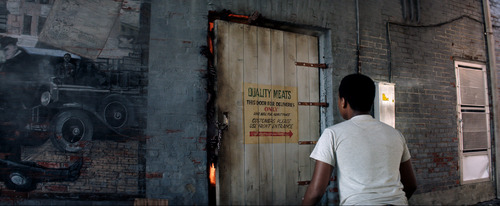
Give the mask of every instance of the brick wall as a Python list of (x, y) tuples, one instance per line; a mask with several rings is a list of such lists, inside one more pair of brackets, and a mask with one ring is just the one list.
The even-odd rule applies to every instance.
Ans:
[(463, 60), (481, 62), (486, 62), (486, 52), (481, 1), (420, 1), (421, 6), (419, 21), (403, 18), (400, 2), (385, 1), (381, 3), (376, 3), (369, 1), (360, 4), (361, 49), (360, 50), (361, 72), (367, 74), (376, 80), (383, 81), (391, 81), (396, 84), (396, 128), (400, 130), (407, 139), (419, 186), (417, 194), (429, 193), (461, 187), (460, 182), (459, 160), (458, 153), (459, 143), (457, 131), (456, 90), (456, 80), (454, 68), (454, 60)]
[[(452, 3), (440, 5), (427, 5), (423, 2), (422, 8), (430, 7), (428, 10), (422, 10), (421, 25), (415, 27), (400, 25), (395, 25), (390, 29), (392, 52), (394, 81), (396, 85), (396, 127), (401, 130), (408, 140), (410, 150), (414, 158), (414, 162), (421, 193), (448, 189), (460, 186), (459, 182), (460, 178), (458, 150), (459, 146), (457, 130), (456, 92), (455, 81), (454, 60), (468, 60), (482, 62), (486, 61), (486, 52), (481, 13), (481, 1), (464, 1), (456, 4)], [(447, 11), (446, 17), (438, 18), (443, 11)]]
[[(120, 142), (101, 140), (96, 140), (89, 145), (85, 150), (74, 154), (62, 152), (53, 146), (50, 141), (40, 146), (34, 147), (24, 146), (21, 159), (25, 161), (31, 161), (48, 168), (67, 168), (74, 162), (79, 159), (83, 159), (83, 165), (80, 171), (80, 177), (74, 182), (69, 181), (65, 182), (42, 182), (37, 185), (37, 189), (33, 192), (35, 197), (39, 193), (59, 193), (65, 196), (64, 193), (68, 194), (73, 193), (73, 196), (78, 197), (77, 193), (93, 193), (96, 197), (100, 194), (125, 195), (135, 196), (140, 194), (141, 189), (139, 176), (142, 166), (139, 161), (139, 145), (137, 141)], [(106, 199), (102, 195), (99, 199)]]
[(146, 171), (146, 193), (148, 198), (159, 198), (168, 199), (171, 204), (208, 204), (208, 198), (207, 159), (205, 146), (207, 124), (205, 118), (206, 112), (205, 108), (207, 97), (205, 89), (206, 83), (204, 77), (206, 70), (207, 59), (200, 54), (200, 47), (206, 45), (208, 14), (206, 1), (173, 1), (153, 0), (151, 8), (151, 21), (149, 83), (147, 140)]
[[(401, 2), (393, 1), (363, 1), (359, 3), (360, 49), (359, 65), (355, 61), (356, 57), (355, 53), (344, 53), (336, 52), (341, 46), (343, 50), (356, 47), (355, 42), (345, 45), (332, 43), (334, 54), (340, 56), (339, 63), (344, 63), (345, 59), (351, 60), (347, 65), (339, 68), (334, 60), (334, 84), (347, 74), (356, 72), (357, 64), (360, 72), (368, 75), (377, 81), (390, 81), (396, 84), (396, 128), (400, 130), (406, 138), (411, 152), (419, 186), (417, 193), (426, 193), (446, 190), (460, 186), (459, 182), (460, 178), (458, 150), (459, 146), (457, 130), (455, 73), (454, 68), (454, 60), (465, 60), (481, 62), (486, 62), (486, 51), (483, 30), (481, 1), (421, 1), (420, 17), (419, 21), (403, 18)], [(355, 32), (351, 26), (344, 29), (352, 32), (340, 36), (346, 42), (353, 39)], [(335, 122), (340, 122), (341, 118), (334, 109)], [(335, 40), (335, 33), (343, 31), (334, 30), (331, 37)], [(335, 25), (343, 22), (335, 22)], [(355, 18), (353, 13), (351, 19)]]
[[(494, 190), (491, 182), (461, 186), (459, 168), (454, 60), (463, 60), (481, 62), (487, 61), (482, 16), (481, 1), (470, 0), (420, 1), (420, 21), (404, 19), (401, 1), (359, 0), (359, 63), (357, 53), (356, 20), (356, 1), (251, 1), (205, 0), (173, 1), (151, 0), (151, 16), (149, 52), (148, 67), (147, 100), (138, 97), (139, 107), (143, 108), (139, 127), (145, 128), (145, 136), (138, 135), (135, 140), (147, 141), (112, 141), (105, 138), (96, 141), (79, 156), (84, 158), (81, 177), (77, 181), (64, 183), (50, 182), (41, 183), (33, 194), (69, 194), (64, 198), (82, 198), (95, 195), (122, 194), (130, 198), (138, 196), (154, 199), (166, 199), (173, 204), (208, 204), (207, 153), (206, 149), (207, 129), (212, 123), (206, 121), (207, 81), (207, 58), (200, 54), (201, 47), (207, 45), (207, 29), (209, 11), (231, 10), (235, 14), (250, 15), (257, 10), (265, 18), (294, 25), (300, 28), (325, 28), (328, 36), (321, 46), (324, 57), (319, 61), (328, 64), (332, 75), (326, 77), (334, 85), (325, 94), (331, 101), (327, 115), (332, 124), (343, 121), (336, 108), (338, 82), (343, 76), (360, 71), (379, 81), (391, 81), (396, 84), (396, 127), (405, 135), (412, 155), (419, 188), (412, 201), (416, 203), (453, 204), (478, 201), (482, 198), (492, 197)], [(59, 152), (49, 145), (40, 147), (24, 147), (23, 158), (32, 160), (47, 167), (68, 166), (76, 157), (70, 154)], [(327, 191), (328, 203), (335, 203), (338, 190), (334, 184)], [(477, 194), (470, 191), (480, 192), (487, 195), (482, 197), (462, 194)]]
[[(256, 11), (268, 19), (299, 25), (315, 26), (329, 29), (329, 38), (332, 55), (324, 58), (333, 70), (333, 104), (337, 99), (335, 94), (339, 80), (347, 74), (355, 73), (358, 65), (361, 72), (379, 81), (391, 81), (396, 84), (396, 128), (403, 132), (408, 141), (419, 184), (416, 198), (427, 198), (426, 194), (460, 188), (467, 192), (471, 187), (460, 186), (456, 108), (456, 96), (454, 60), (486, 61), (485, 39), (483, 33), (481, 2), (472, 0), (464, 1), (420, 1), (419, 21), (404, 19), (401, 1), (359, 1), (360, 22), (359, 65), (356, 54), (356, 23), (355, 2), (321, 1), (308, 2), (268, 1), (219, 1), (208, 1), (208, 10), (220, 11), (226, 9), (236, 14), (249, 15)], [(157, 19), (167, 19), (162, 25), (169, 29), (178, 30), (152, 37), (158, 45), (156, 52), (163, 48), (174, 49), (183, 53), (191, 48), (182, 44), (191, 34), (178, 38), (178, 33), (186, 28), (178, 28), (172, 24), (180, 22), (191, 27), (191, 32), (204, 38), (204, 23), (196, 17), (188, 17), (187, 13), (201, 11), (200, 6), (203, 1), (192, 1), (181, 4), (172, 2), (164, 7), (157, 8)], [(162, 62), (169, 63), (169, 71), (173, 77), (186, 77), (189, 84), (192, 79), (202, 80), (182, 72), (194, 69), (189, 67), (181, 72), (176, 69), (178, 62), (187, 61), (191, 65), (204, 66), (189, 59), (174, 59), (180, 55), (172, 56), (164, 55), (165, 60), (155, 63), (159, 69)], [(157, 127), (179, 132), (158, 135), (182, 141), (186, 130), (179, 128), (180, 122), (172, 122), (166, 126)], [(175, 174), (183, 169), (192, 167), (189, 163), (175, 170), (168, 170), (163, 176), (171, 172)], [(343, 121), (335, 108), (332, 108), (334, 122)], [(166, 88), (177, 89), (176, 81), (165, 84)], [(165, 111), (165, 114), (177, 119), (181, 114)], [(193, 173), (183, 173), (181, 177), (189, 180)], [(491, 187), (485, 187), (484, 192), (492, 196)], [(154, 72), (163, 78), (169, 76), (161, 71)], [(179, 103), (173, 102), (167, 103), (167, 107), (176, 107)], [(201, 103), (186, 98), (186, 102)], [(337, 191), (332, 186), (330, 195)], [(387, 34), (387, 21), (391, 23)], [(185, 98), (191, 97), (191, 93), (187, 92)], [(186, 153), (180, 153), (181, 157), (185, 158)], [(166, 92), (178, 96), (175, 92)], [(459, 196), (454, 201), (461, 201)], [(165, 119), (162, 123), (171, 121)], [(200, 124), (197, 120), (192, 121)]]

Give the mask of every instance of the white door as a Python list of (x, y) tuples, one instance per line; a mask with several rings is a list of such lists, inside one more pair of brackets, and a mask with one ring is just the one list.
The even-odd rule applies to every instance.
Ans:
[(309, 66), (318, 64), (318, 41), (317, 37), (222, 21), (215, 21), (215, 45), (217, 77), (217, 114), (228, 112), (229, 126), (223, 135), (218, 168), (218, 204), (229, 205), (258, 204), (289, 205), (300, 203), (313, 172), (314, 162), (308, 157), (320, 135), (320, 116), (319, 107), (315, 103), (319, 102), (319, 68)]

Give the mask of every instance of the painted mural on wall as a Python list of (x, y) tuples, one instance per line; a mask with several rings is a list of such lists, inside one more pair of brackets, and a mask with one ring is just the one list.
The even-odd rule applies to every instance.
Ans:
[(29, 192), (38, 194), (53, 193), (66, 193), (70, 196), (76, 193), (92, 193), (134, 195), (143, 195), (143, 164), (141, 151), (145, 121), (145, 98), (147, 79), (147, 55), (145, 51), (148, 36), (142, 32), (149, 17), (140, 0), (117, 1), (11, 0), (0, 0), (0, 87), (0, 180), (4, 186), (2, 191)]

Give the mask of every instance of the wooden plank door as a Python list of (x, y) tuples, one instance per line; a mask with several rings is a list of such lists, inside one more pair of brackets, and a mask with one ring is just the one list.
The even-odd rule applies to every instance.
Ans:
[(319, 137), (320, 114), (318, 106), (307, 106), (311, 102), (319, 102), (319, 77), (318, 68), (297, 66), (297, 62), (318, 64), (318, 42), (317, 37), (223, 21), (215, 21), (215, 39), (217, 79), (217, 114), (227, 112), (229, 119), (229, 126), (223, 135), (218, 168), (218, 204), (227, 205), (262, 205), (266, 204), (279, 205), (300, 204), (315, 164), (309, 157), (314, 145), (309, 143), (315, 142)]

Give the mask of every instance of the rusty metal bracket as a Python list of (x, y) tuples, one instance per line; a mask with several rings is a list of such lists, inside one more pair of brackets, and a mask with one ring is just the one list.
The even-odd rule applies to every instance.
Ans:
[(329, 105), (328, 103), (324, 102), (298, 102), (298, 105), (301, 106), (313, 106), (328, 107)]
[(310, 67), (317, 68), (323, 68), (323, 69), (327, 68), (327, 65), (325, 64), (316, 64), (312, 63), (300, 62), (295, 62), (295, 65), (298, 66)]
[(298, 181), (297, 184), (300, 185), (309, 185), (311, 181)]
[(301, 145), (312, 145), (317, 143), (317, 141), (298, 141), (298, 144)]

